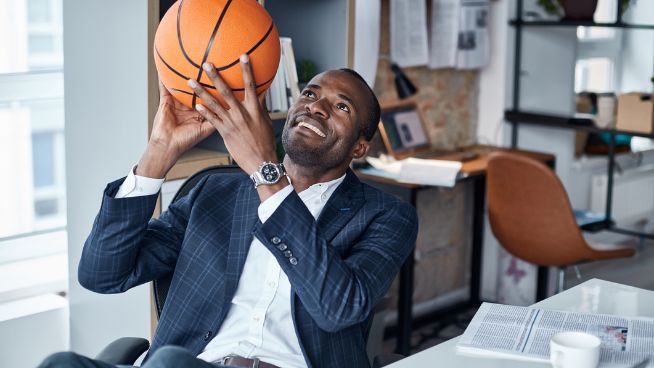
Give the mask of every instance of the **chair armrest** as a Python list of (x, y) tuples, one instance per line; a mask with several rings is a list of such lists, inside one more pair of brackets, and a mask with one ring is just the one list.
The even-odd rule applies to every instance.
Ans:
[(143, 338), (129, 337), (123, 337), (112, 342), (103, 349), (96, 357), (96, 359), (114, 365), (133, 365), (138, 358), (149, 348), (149, 341)]

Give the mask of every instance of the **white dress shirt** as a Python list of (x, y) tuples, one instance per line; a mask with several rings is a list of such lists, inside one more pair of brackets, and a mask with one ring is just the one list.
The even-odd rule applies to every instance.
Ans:
[[(227, 355), (234, 354), (249, 358), (257, 357), (263, 361), (281, 367), (307, 367), (297, 336), (291, 313), (291, 285), (286, 275), (268, 249), (257, 239), (253, 238), (239, 283), (227, 315), (218, 333), (208, 344), (198, 358), (210, 362), (214, 362)], [(316, 220), (326, 203), (346, 176), (324, 183), (317, 183), (298, 194)], [(154, 179), (135, 175), (132, 169), (115, 196), (120, 198), (154, 194), (158, 192), (164, 179)], [(293, 187), (288, 185), (259, 205), (258, 212), (259, 219), (264, 223), (292, 191)]]

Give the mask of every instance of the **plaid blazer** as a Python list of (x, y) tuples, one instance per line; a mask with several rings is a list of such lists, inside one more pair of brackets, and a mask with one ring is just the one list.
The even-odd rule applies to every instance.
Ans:
[[(118, 293), (172, 273), (173, 278), (149, 353), (164, 345), (179, 345), (198, 355), (219, 329), (228, 311), (254, 235), (274, 254), (292, 286), (291, 306), (294, 324), (305, 359), (310, 367), (369, 367), (366, 351), (366, 339), (374, 307), (383, 297), (415, 243), (418, 225), (415, 209), (407, 203), (361, 183), (352, 171), (348, 171), (344, 180), (326, 204), (317, 221), (293, 191), (263, 225), (258, 219), (259, 196), (246, 174), (211, 175), (201, 180), (189, 194), (172, 205), (157, 219), (151, 219), (158, 195), (117, 199), (113, 198), (124, 178), (108, 184), (105, 190), (101, 208), (83, 250), (78, 271), (79, 282), (87, 289), (101, 293)], [(293, 257), (286, 257), (281, 249), (291, 250)]]

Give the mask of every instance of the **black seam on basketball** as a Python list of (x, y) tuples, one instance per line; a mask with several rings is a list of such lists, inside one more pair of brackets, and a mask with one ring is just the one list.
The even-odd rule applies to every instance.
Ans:
[(198, 64), (194, 62), (186, 52), (182, 41), (180, 25), (181, 21), (181, 13), (184, 0), (181, 0), (179, 6), (178, 5), (177, 22), (176, 26), (177, 30), (177, 36), (180, 48), (184, 56), (190, 64), (196, 67), (197, 68), (201, 68)]
[[(175, 88), (171, 88), (172, 91), (174, 91), (189, 95), (193, 95), (194, 93), (179, 89)], [(256, 85), (256, 89), (257, 88), (261, 87), (271, 82), (274, 78), (274, 77), (258, 85)], [(244, 88), (233, 88), (231, 89), (233, 92), (237, 92), (244, 91)], [(204, 87), (208, 87), (212, 89), (215, 89), (215, 87), (202, 84)]]
[(172, 91), (178, 92), (189, 95), (193, 95), (193, 93), (186, 91), (175, 88), (171, 88)]
[[(273, 28), (274, 24), (272, 21), (271, 24), (265, 35), (249, 50), (245, 54), (250, 54), (264, 42), (270, 34)], [(221, 71), (229, 68), (235, 65), (239, 62), (240, 58), (240, 55), (236, 60), (229, 64), (221, 67), (216, 67), (216, 71)]]
[[(255, 88), (258, 88), (263, 86), (270, 82), (274, 79), (274, 77), (268, 80), (267, 81), (255, 86)], [(243, 91), (246, 89), (244, 88), (237, 88), (235, 89), (233, 88), (230, 90), (235, 91)]]
[[(190, 78), (182, 74), (167, 63), (160, 54), (158, 50), (155, 45), (155, 51), (160, 60), (163, 62), (166, 67), (178, 76), (183, 79), (187, 81), (190, 79)], [(204, 87), (212, 89), (215, 89), (215, 87), (204, 83), (199, 83)]]
[[(189, 78), (178, 71), (168, 64), (164, 58), (160, 54), (157, 47), (156, 48), (156, 44), (154, 48), (157, 56), (166, 67), (175, 74), (181, 78), (187, 81)], [(273, 80), (275, 76), (266, 81), (262, 83), (255, 86), (257, 88), (261, 87), (269, 83)], [(216, 90), (215, 86), (204, 83), (198, 83), (203, 87)], [(171, 88), (172, 90), (187, 94), (197, 96), (193, 93), (181, 90), (175, 88)], [(244, 88), (231, 88), (232, 92), (244, 91)]]
[[(204, 65), (207, 59), (215, 38), (215, 37), (220, 26), (228, 9), (231, 4), (232, 0), (228, 0), (222, 10), (218, 20), (217, 21), (205, 51), (202, 61), (201, 65)], [(201, 80), (201, 76), (203, 72), (203, 68), (199, 68), (199, 72), (196, 79), (198, 82)], [(193, 108), (195, 108), (195, 103), (198, 96), (194, 94), (192, 101)]]

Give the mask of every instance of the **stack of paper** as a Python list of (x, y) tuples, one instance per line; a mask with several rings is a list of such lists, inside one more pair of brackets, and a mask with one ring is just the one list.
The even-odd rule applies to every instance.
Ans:
[(409, 158), (397, 161), (388, 159), (368, 157), (367, 161), (376, 169), (386, 173), (384, 176), (390, 177), (401, 182), (437, 186), (452, 187), (455, 185), (457, 177), (463, 163), (456, 161)]

